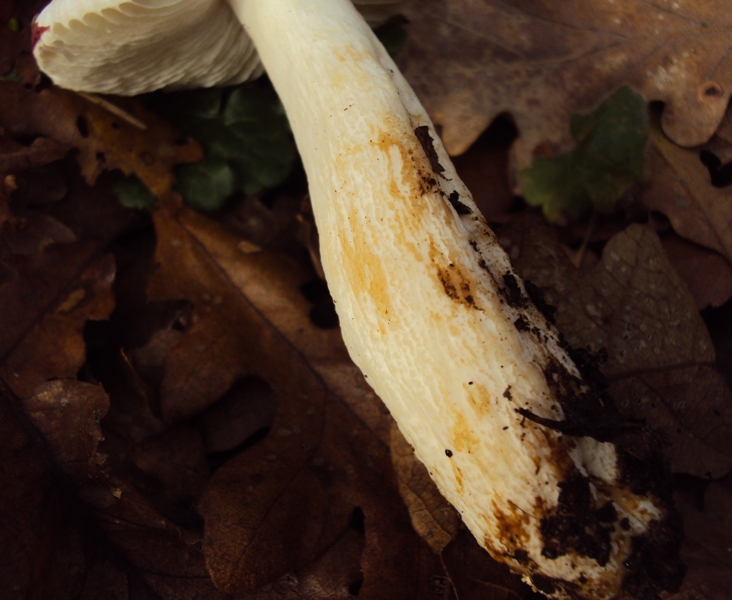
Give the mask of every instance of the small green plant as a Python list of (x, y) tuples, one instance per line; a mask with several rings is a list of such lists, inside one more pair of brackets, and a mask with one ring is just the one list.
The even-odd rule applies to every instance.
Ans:
[(532, 166), (520, 172), (524, 197), (529, 205), (542, 207), (547, 218), (555, 219), (561, 214), (576, 216), (590, 208), (606, 213), (614, 211), (617, 200), (642, 177), (645, 147), (649, 136), (649, 119), (646, 104), (642, 96), (629, 87), (623, 86), (613, 93), (595, 110), (587, 114), (574, 114), (571, 120), (571, 133), (578, 145), (570, 151), (552, 158), (536, 158)]
[(228, 196), (236, 192), (253, 194), (280, 184), (289, 174), (296, 152), (286, 116), (277, 96), (268, 82), (257, 81), (240, 85), (232, 89), (208, 89), (181, 93), (162, 98), (161, 113), (186, 134), (200, 142), (204, 148), (205, 158), (204, 162), (182, 165), (176, 168), (179, 191), (188, 205), (200, 210), (208, 211), (220, 209)]

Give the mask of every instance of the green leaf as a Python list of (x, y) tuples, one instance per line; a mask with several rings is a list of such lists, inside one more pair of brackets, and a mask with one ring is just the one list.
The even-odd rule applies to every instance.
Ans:
[(575, 216), (590, 208), (606, 213), (614, 211), (617, 200), (642, 177), (645, 147), (649, 136), (649, 120), (646, 104), (642, 96), (625, 85), (609, 96), (594, 112), (582, 115), (573, 115), (570, 126), (571, 134), (578, 144), (572, 151), (552, 158), (537, 158), (530, 167), (520, 173), (525, 200), (532, 206), (542, 206), (545, 215), (550, 219), (555, 219), (561, 214)]
[(200, 142), (205, 150), (206, 160), (201, 166), (189, 165), (179, 167), (176, 172), (179, 179), (177, 188), (188, 205), (203, 210), (216, 210), (222, 206), (227, 196), (237, 192), (253, 194), (281, 184), (290, 172), (296, 153), (295, 146), (283, 108), (271, 85), (265, 80), (242, 84), (234, 88), (201, 90), (156, 96), (154, 100), (155, 108), (185, 133)]
[(176, 168), (177, 185), (178, 191), (182, 193), (187, 204), (191, 207), (200, 211), (214, 211), (222, 208), (227, 198), (236, 191), (236, 177), (229, 163), (219, 160), (208, 160), (203, 162), (181, 165)]
[(127, 177), (122, 176), (113, 184), (113, 188), (117, 195), (120, 203), (127, 208), (140, 209), (154, 209), (156, 205), (156, 198), (154, 195), (137, 176), (132, 175)]

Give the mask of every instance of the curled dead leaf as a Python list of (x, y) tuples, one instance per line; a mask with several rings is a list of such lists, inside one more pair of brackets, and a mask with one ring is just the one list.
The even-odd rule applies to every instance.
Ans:
[(586, 347), (595, 352), (605, 348), (609, 359), (602, 369), (611, 384), (609, 390), (622, 413), (647, 420), (650, 425), (663, 433), (669, 445), (667, 451), (673, 470), (703, 477), (718, 477), (732, 469), (732, 394), (716, 369), (714, 348), (693, 299), (686, 286), (668, 262), (657, 235), (647, 227), (633, 225), (610, 240), (604, 249), (600, 263), (586, 272), (579, 272), (571, 263), (549, 229), (534, 216), (517, 220), (500, 233), (519, 272), (542, 290), (548, 303), (557, 307), (556, 318), (558, 326), (573, 347)]
[(40, 137), (34, 140), (30, 146), (23, 146), (20, 144), (13, 144), (15, 147), (11, 149), (6, 146), (0, 154), (0, 174), (6, 174), (39, 167), (59, 159), (66, 155), (69, 150), (68, 146), (60, 142), (47, 138)]
[(685, 281), (694, 297), (699, 310), (709, 307), (720, 307), (732, 297), (732, 265), (722, 256), (714, 251), (692, 243), (676, 236), (663, 236), (662, 242), (667, 255), (674, 268)]
[(712, 185), (708, 169), (700, 161), (698, 150), (680, 148), (665, 137), (658, 127), (653, 126), (650, 137), (652, 149), (648, 158), (648, 169), (654, 173), (654, 178), (643, 194), (642, 201), (649, 209), (660, 211), (668, 217), (674, 229), (679, 235), (722, 254), (728, 261), (732, 262), (732, 191), (728, 188), (717, 188)]
[(682, 515), (686, 540), (681, 549), (681, 558), (689, 566), (688, 574), (680, 591), (675, 594), (667, 594), (663, 600), (726, 600), (732, 587), (732, 493), (729, 477), (721, 481), (709, 483), (700, 502), (698, 495), (698, 489), (684, 490), (677, 493), (675, 502)]
[(427, 469), (416, 457), (412, 448), (394, 423), (392, 427), (391, 454), (399, 482), (399, 491), (409, 511), (413, 527), (436, 554), (440, 554), (455, 537), (461, 524), (460, 516), (441, 494), (431, 478)]
[(24, 398), (30, 396), (37, 386), (51, 378), (75, 376), (85, 360), (85, 346), (82, 336), (82, 330), (87, 320), (106, 319), (115, 306), (111, 288), (115, 273), (114, 259), (102, 253), (99, 244), (92, 242), (77, 242), (67, 244), (54, 244), (45, 248), (40, 254), (27, 256), (17, 255), (7, 258), (6, 262), (15, 272), (15, 276), (0, 286), (0, 313), (4, 314), (0, 326), (0, 376), (17, 395)]
[(109, 406), (109, 399), (100, 386), (69, 380), (58, 380), (41, 385), (37, 394), (21, 403), (0, 383), (0, 495), (0, 545), (3, 549), (0, 578), (5, 590), (13, 590), (13, 597), (68, 598), (74, 597), (155, 600), (195, 596), (204, 600), (222, 600), (207, 580), (201, 555), (190, 535), (159, 516), (131, 486), (110, 474), (108, 462), (97, 444), (104, 438), (99, 422)]
[(540, 595), (532, 592), (528, 586), (524, 584), (518, 576), (511, 573), (505, 565), (494, 560), (479, 546), (467, 529), (462, 527), (452, 542), (442, 552), (442, 560), (454, 588), (455, 596), (461, 600), (538, 600)]
[[(99, 423), (109, 409), (109, 398), (101, 387), (72, 380), (63, 380), (59, 379), (42, 384), (36, 389), (34, 395), (23, 402), (23, 408), (31, 421), (49, 444), (55, 460), (66, 474), (73, 479), (88, 480), (90, 485), (100, 479), (100, 466), (104, 464), (106, 456), (98, 451), (98, 445), (104, 438)], [(68, 435), (72, 430), (76, 435)]]
[(144, 130), (108, 110), (101, 105), (73, 92), (54, 87), (38, 91), (13, 82), (0, 82), (0, 103), (5, 108), (0, 115), (0, 124), (9, 136), (43, 135), (55, 141), (80, 150), (77, 159), (87, 183), (92, 186), (103, 171), (118, 169), (127, 175), (135, 174), (158, 198), (167, 197), (171, 192), (174, 179), (172, 172), (172, 165), (202, 160), (202, 150), (198, 144), (184, 137), (163, 119), (146, 110), (140, 100), (115, 98), (111, 105), (124, 107), (124, 111), (146, 125)]

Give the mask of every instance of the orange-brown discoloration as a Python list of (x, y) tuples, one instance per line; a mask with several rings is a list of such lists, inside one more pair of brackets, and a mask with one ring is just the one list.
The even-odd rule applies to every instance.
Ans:
[(358, 50), (350, 44), (334, 50), (333, 55), (338, 62), (340, 68), (333, 69), (329, 71), (329, 77), (327, 84), (331, 90), (335, 88), (345, 88), (354, 92), (354, 83), (360, 83), (359, 87), (364, 91), (363, 98), (369, 98), (374, 83), (364, 78), (354, 77), (354, 73), (358, 71), (358, 63), (368, 63), (371, 55), (367, 52), (362, 50)]
[(406, 142), (390, 132), (378, 132), (367, 148), (365, 144), (355, 145), (336, 159), (345, 172), (350, 166), (358, 165), (358, 155), (367, 152), (373, 152), (373, 145), (377, 148), (382, 158), (386, 192), (383, 197), (373, 199), (384, 204), (375, 212), (388, 215), (389, 223), (371, 222), (374, 218), (368, 208), (356, 206), (350, 212), (348, 222), (351, 228), (339, 237), (343, 259), (354, 294), (358, 296), (365, 294), (369, 296), (379, 312), (386, 319), (379, 326), (380, 332), (385, 333), (386, 320), (396, 317), (390, 300), (388, 272), (375, 248), (380, 242), (379, 228), (389, 226), (391, 243), (409, 253), (418, 262), (424, 262), (424, 257), (419, 247), (419, 231), (420, 225), (431, 209), (429, 201), (423, 197), (435, 183), (427, 181), (431, 175), (424, 168), (425, 159), (415, 158), (414, 142)]
[(431, 309), (428, 313), (428, 317), (435, 327), (436, 328), (444, 330), (449, 337), (458, 339), (463, 332), (457, 324), (451, 319), (449, 315), (444, 314), (444, 312), (438, 312)]
[[(504, 504), (511, 508), (511, 512), (501, 510), (495, 499), (491, 501), (493, 509), (493, 514), (499, 535), (496, 537), (504, 543), (509, 554), (513, 554), (518, 549), (526, 548), (531, 537), (531, 515), (520, 508), (510, 500)], [(494, 548), (495, 539), (488, 540), (490, 536), (485, 539), (486, 546)]]
[(463, 475), (461, 470), (454, 461), (451, 461), (451, 465), (453, 470), (454, 478), (457, 488), (460, 493), (463, 493)]
[(382, 335), (386, 332), (385, 325), (387, 320), (394, 317), (387, 279), (381, 259), (372, 249), (372, 245), (360, 227), (356, 226), (352, 228), (350, 241), (344, 236), (340, 236), (339, 240), (341, 244), (342, 257), (353, 293), (356, 297), (367, 295), (376, 306), (378, 314), (384, 317), (384, 321), (377, 324)]
[(461, 414), (457, 414), (455, 417), (455, 422), (452, 428), (452, 435), (454, 450), (458, 452), (466, 452), (476, 447), (480, 444), (480, 440), (473, 431), (472, 431), (465, 415)]
[(469, 402), (477, 414), (482, 415), (491, 412), (491, 405), (492, 401), (489, 393), (486, 387), (479, 383), (475, 383), (472, 385), (466, 385), (465, 387), (468, 393), (467, 396)]
[[(397, 151), (401, 161), (400, 182), (407, 190), (405, 196), (412, 200), (407, 206), (420, 209), (421, 213), (428, 207), (425, 203), (419, 202), (426, 193), (439, 191), (435, 177), (429, 166), (428, 162), (416, 152), (417, 146), (409, 136), (400, 138), (392, 133), (380, 132), (376, 137), (374, 143), (389, 161), (393, 160), (391, 154), (393, 150)], [(390, 188), (394, 197), (403, 201), (405, 199), (392, 177)]]

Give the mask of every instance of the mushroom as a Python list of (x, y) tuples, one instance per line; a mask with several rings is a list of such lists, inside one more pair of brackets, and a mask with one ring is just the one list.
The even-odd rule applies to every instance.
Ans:
[(250, 37), (285, 107), (307, 173), (313, 209), (320, 235), (322, 261), (349, 353), (388, 408), (443, 494), (456, 508), (480, 544), (545, 595), (556, 598), (654, 598), (658, 590), (676, 587), (684, 570), (675, 558), (680, 540), (669, 523), (672, 514), (660, 463), (643, 426), (621, 421), (606, 394), (594, 384), (588, 355), (571, 351), (546, 315), (536, 308), (522, 282), (455, 171), (424, 108), (350, 0), (126, 0), (117, 4), (95, 0), (56, 0), (37, 18), (35, 54), (41, 67), (60, 85), (83, 90), (133, 94), (154, 89), (233, 83), (259, 72)]

